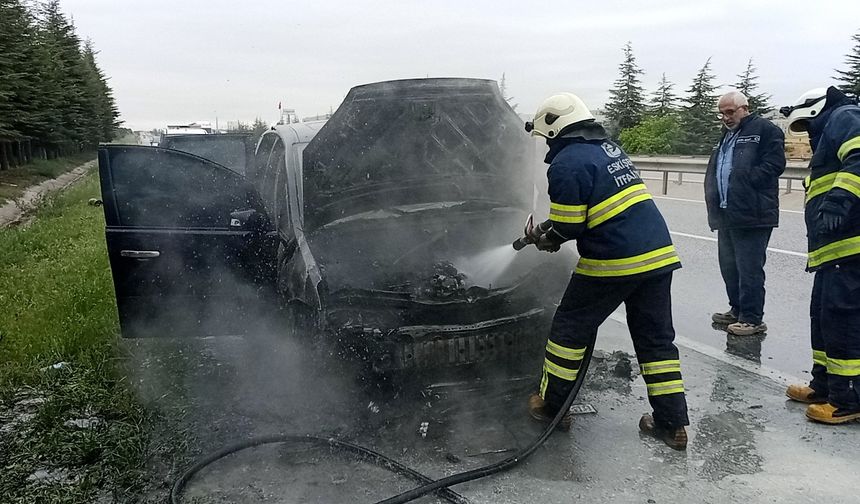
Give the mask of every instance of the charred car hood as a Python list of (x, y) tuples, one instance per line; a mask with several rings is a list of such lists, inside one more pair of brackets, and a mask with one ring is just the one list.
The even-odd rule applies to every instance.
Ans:
[(529, 163), (533, 158), (534, 143), (523, 130), (522, 122), (502, 97), (495, 81), (473, 79), (417, 79), (370, 84), (353, 88), (331, 118), (309, 144), (303, 154), (303, 177), (305, 212), (305, 230), (310, 231), (350, 215), (394, 207), (449, 201), (485, 201), (523, 209), (531, 207), (533, 180)]

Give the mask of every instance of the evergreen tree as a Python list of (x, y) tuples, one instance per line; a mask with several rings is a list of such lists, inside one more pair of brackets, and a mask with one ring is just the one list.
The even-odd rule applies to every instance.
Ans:
[(262, 134), (269, 130), (269, 125), (259, 117), (257, 117), (251, 126), (252, 132), (255, 138), (259, 138)]
[(73, 26), (59, 9), (59, 0), (52, 0), (42, 4), (21, 0), (0, 0), (0, 169), (27, 161), (32, 157), (52, 157), (95, 147), (99, 141), (109, 141), (116, 131), (118, 113), (107, 79), (96, 63), (96, 52), (90, 43), (82, 46)]
[(652, 98), (649, 109), (650, 114), (656, 117), (663, 117), (675, 113), (677, 109), (677, 96), (673, 93), (674, 84), (668, 81), (665, 73), (663, 73), (657, 89)]
[(711, 72), (709, 57), (704, 66), (699, 70), (687, 92), (687, 96), (682, 100), (684, 104), (680, 113), (681, 137), (679, 141), (678, 150), (680, 154), (709, 154), (720, 136), (720, 123), (717, 115), (717, 104), (718, 98), (715, 94), (716, 86), (713, 82), (714, 76)]
[(51, 0), (41, 6), (39, 27), (40, 36), (44, 46), (51, 58), (48, 73), (54, 86), (58, 87), (56, 96), (58, 100), (54, 109), (59, 119), (59, 138), (55, 139), (61, 155), (82, 150), (93, 141), (90, 136), (97, 129), (96, 120), (92, 111), (93, 103), (86, 90), (87, 82), (86, 69), (80, 51), (80, 41), (73, 27), (60, 10), (59, 0)]
[(111, 141), (117, 133), (117, 129), (121, 123), (117, 120), (119, 115), (111, 89), (107, 83), (107, 79), (97, 64), (95, 57), (97, 53), (94, 49), (92, 43), (88, 40), (84, 45), (82, 56), (87, 73), (87, 88), (96, 118), (95, 130), (90, 138), (92, 143)]
[(837, 87), (847, 94), (856, 98), (860, 98), (860, 32), (851, 37), (856, 43), (851, 52), (846, 55), (846, 60), (847, 70), (836, 70), (838, 76), (834, 78), (842, 83)]
[(500, 80), (498, 86), (499, 84), (500, 93), (505, 101), (509, 104), (515, 112), (518, 104), (512, 103), (513, 97), (509, 97), (507, 93), (506, 76), (504, 72), (503, 73)]
[(629, 41), (623, 48), (624, 60), (619, 66), (620, 75), (614, 84), (614, 88), (610, 90), (610, 100), (606, 107), (606, 115), (610, 122), (610, 129), (615, 137), (620, 131), (634, 126), (640, 122), (646, 109), (643, 98), (643, 90), (640, 77), (644, 72), (637, 66), (631, 45)]
[(28, 98), (38, 95), (38, 80), (33, 77), (33, 70), (36, 66), (33, 47), (34, 30), (32, 16), (20, 0), (0, 0), (0, 69), (0, 169), (5, 169), (29, 161), (32, 155), (33, 139), (31, 124), (35, 121), (37, 110)]
[(14, 117), (17, 113), (16, 98), (22, 86), (26, 85), (26, 32), (29, 25), (27, 13), (18, 0), (0, 0), (0, 17), (3, 21), (0, 25), (0, 78), (0, 139), (8, 140), (21, 138), (21, 132), (13, 125)]
[(739, 81), (733, 86), (748, 98), (749, 106), (749, 112), (761, 115), (766, 115), (773, 111), (773, 107), (769, 105), (771, 95), (763, 93), (755, 94), (758, 87), (756, 81), (758, 77), (755, 73), (756, 68), (754, 67), (751, 57), (744, 72), (737, 75)]

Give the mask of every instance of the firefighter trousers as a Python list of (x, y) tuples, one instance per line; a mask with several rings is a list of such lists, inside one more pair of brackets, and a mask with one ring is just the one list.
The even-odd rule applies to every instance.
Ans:
[(678, 351), (673, 342), (675, 335), (672, 322), (671, 303), (671, 290), (672, 272), (638, 279), (606, 281), (574, 274), (555, 314), (547, 343), (539, 393), (551, 409), (557, 410), (563, 403), (573, 386), (584, 357), (587, 344), (596, 336), (598, 328), (621, 303), (625, 304), (629, 329), (656, 423), (669, 428), (689, 425)]
[(860, 262), (855, 261), (818, 270), (815, 275), (810, 308), (811, 332), (813, 357), (812, 380), (810, 385), (819, 396), (828, 397), (828, 402), (837, 408), (853, 411), (860, 411)]

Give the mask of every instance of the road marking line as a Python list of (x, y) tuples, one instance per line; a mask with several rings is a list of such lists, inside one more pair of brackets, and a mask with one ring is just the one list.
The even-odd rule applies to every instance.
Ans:
[[(680, 236), (690, 238), (697, 239), (714, 242), (718, 242), (717, 238), (686, 233), (673, 231), (669, 231), (671, 235)], [(798, 257), (807, 258), (807, 254), (800, 252), (782, 249), (770, 247), (768, 247), (767, 251), (789, 255)]]
[[(727, 353), (709, 345), (676, 334), (675, 341), (677, 345), (704, 355), (724, 363), (744, 370), (764, 378), (769, 379), (779, 384), (786, 385), (801, 383), (808, 383), (809, 379), (803, 379), (792, 375), (786, 374), (774, 368), (765, 365), (757, 364), (748, 360)], [(609, 316), (609, 319), (627, 326), (624, 315), (616, 311)]]
[[(651, 196), (655, 199), (661, 199), (675, 201), (695, 203), (704, 204), (704, 201), (701, 200), (682, 198), (663, 196)], [(805, 213), (802, 211), (783, 209), (779, 209), (780, 212), (784, 212), (803, 215)]]

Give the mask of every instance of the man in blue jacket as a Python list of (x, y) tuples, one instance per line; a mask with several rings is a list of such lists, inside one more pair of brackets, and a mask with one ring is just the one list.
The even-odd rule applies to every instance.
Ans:
[(748, 336), (766, 331), (766, 325), (763, 321), (765, 294), (765, 271), (766, 251), (773, 228), (778, 225), (779, 215), (778, 181), (785, 168), (784, 133), (769, 121), (749, 112), (748, 98), (735, 90), (721, 97), (718, 103), (721, 118), (725, 127), (720, 141), (710, 158), (705, 178), (705, 197), (710, 228), (718, 232), (718, 259), (730, 306), (727, 312), (713, 314), (712, 321), (726, 326), (729, 333), (741, 336)]
[[(539, 421), (549, 421), (557, 414), (575, 383), (589, 344), (596, 336), (598, 327), (621, 303), (625, 304), (628, 324), (654, 415), (644, 414), (639, 423), (641, 431), (660, 439), (673, 449), (685, 450), (687, 442), (685, 426), (689, 424), (678, 351), (673, 342), (675, 336), (671, 316), (671, 289), (672, 271), (680, 267), (680, 261), (671, 240), (666, 224), (632, 162), (619, 146), (612, 142), (581, 100), (571, 93), (562, 93), (546, 99), (525, 130), (546, 139), (549, 149), (545, 161), (550, 165), (547, 173), (550, 202), (549, 219), (536, 227), (530, 238), (542, 250), (554, 252), (566, 241), (575, 239), (580, 259), (554, 317), (546, 348), (539, 391), (528, 399), (530, 414)], [(566, 412), (561, 427), (570, 428), (571, 416)]]
[(807, 270), (815, 272), (811, 303), (812, 379), (809, 385), (791, 385), (785, 393), (793, 400), (810, 404), (805, 414), (810, 420), (830, 424), (840, 424), (860, 419), (860, 201), (860, 107), (835, 87), (813, 89), (802, 95), (795, 105), (781, 108), (781, 112), (788, 117), (790, 132), (808, 132), (813, 153), (810, 163), (810, 175), (805, 182), (806, 194), (805, 216), (808, 244)]

